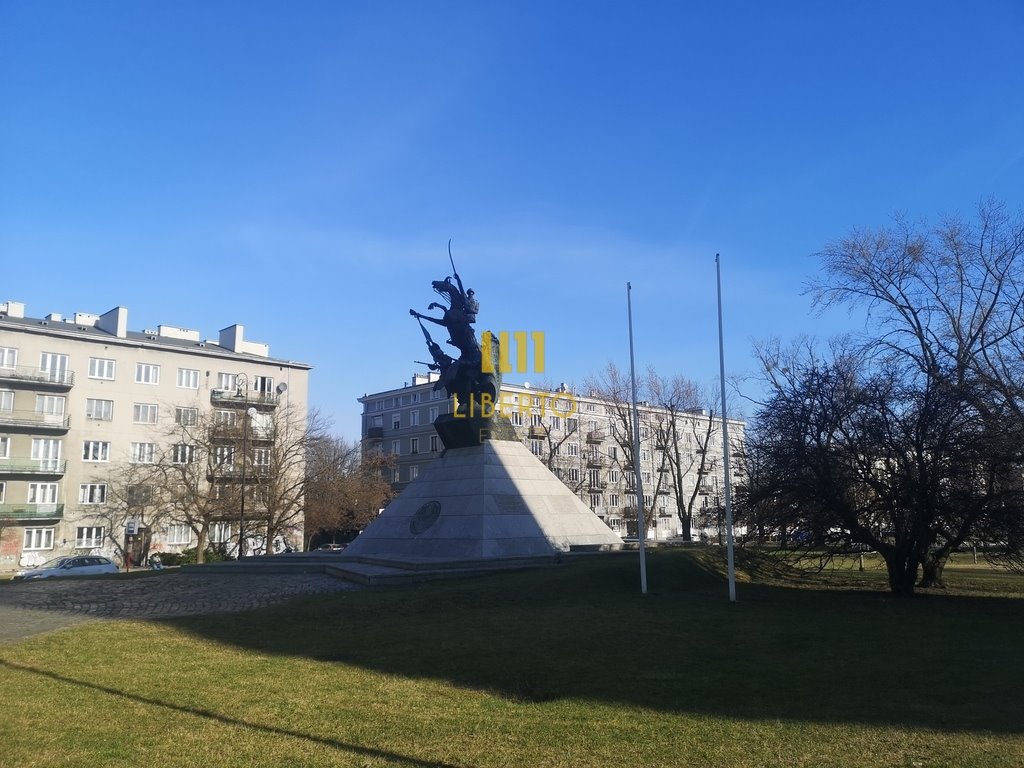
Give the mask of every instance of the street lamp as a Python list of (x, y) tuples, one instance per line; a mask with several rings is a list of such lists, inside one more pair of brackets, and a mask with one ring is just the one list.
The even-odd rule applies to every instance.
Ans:
[(248, 446), (248, 439), (250, 423), (253, 417), (258, 413), (255, 407), (250, 407), (246, 410), (243, 420), (243, 439), (242, 452), (240, 517), (238, 551), (238, 559), (240, 560), (244, 555), (244, 551), (245, 531), (244, 533), (245, 519), (246, 477), (246, 470)]

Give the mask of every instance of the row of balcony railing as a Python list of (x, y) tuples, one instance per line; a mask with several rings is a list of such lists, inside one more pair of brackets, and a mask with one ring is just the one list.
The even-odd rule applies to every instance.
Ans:
[(60, 369), (49, 370), (30, 366), (12, 366), (10, 367), (0, 367), (0, 381), (13, 381), (18, 382), (25, 381), (39, 384), (52, 385), (60, 387), (71, 387), (74, 383), (74, 372)]
[(64, 515), (64, 504), (56, 504), (47, 503), (43, 504), (0, 504), (0, 520), (39, 520), (62, 519)]
[(68, 431), (70, 423), (70, 417), (66, 414), (55, 414), (41, 413), (34, 411), (12, 410), (0, 410), (0, 425), (8, 427), (29, 427), (38, 430)]
[(0, 475), (63, 475), (66, 470), (66, 461), (57, 459), (0, 459)]
[(276, 393), (266, 393), (240, 388), (236, 389), (211, 389), (211, 402), (224, 405), (236, 405), (243, 406), (248, 405), (273, 407), (279, 404), (280, 396)]

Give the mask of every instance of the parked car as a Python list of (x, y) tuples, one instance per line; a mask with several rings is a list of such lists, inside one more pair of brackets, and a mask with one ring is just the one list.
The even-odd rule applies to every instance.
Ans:
[(320, 546), (318, 551), (343, 551), (347, 545), (343, 544), (332, 543), (328, 543)]
[(119, 567), (108, 558), (99, 556), (67, 556), (52, 559), (35, 568), (18, 572), (14, 575), (13, 580), (28, 580), (119, 573)]

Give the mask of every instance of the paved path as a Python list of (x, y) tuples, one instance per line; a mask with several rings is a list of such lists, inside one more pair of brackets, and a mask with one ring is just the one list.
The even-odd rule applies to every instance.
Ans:
[(248, 610), (278, 604), (299, 596), (358, 588), (352, 584), (330, 576), (315, 574), (288, 575), (228, 574), (198, 574), (173, 571), (146, 578), (74, 579), (57, 579), (29, 582), (0, 582), (0, 643), (9, 643), (37, 634), (96, 619), (150, 619)]

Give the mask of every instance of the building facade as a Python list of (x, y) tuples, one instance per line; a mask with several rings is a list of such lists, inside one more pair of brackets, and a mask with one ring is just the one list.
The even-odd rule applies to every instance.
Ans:
[[(202, 340), (198, 331), (163, 325), (154, 330), (128, 331), (128, 310), (119, 306), (102, 315), (87, 313), (29, 318), (21, 302), (0, 303), (0, 571), (31, 567), (53, 557), (70, 553), (139, 556), (143, 550), (174, 552), (197, 546), (197, 534), (186, 517), (158, 508), (163, 498), (154, 468), (204, 461), (197, 446), (184, 443), (174, 435), (197, 425), (217, 425), (207, 450), (219, 458), (204, 475), (205, 493), (226, 500), (218, 520), (207, 528), (210, 542), (226, 544), (238, 533), (238, 517), (226, 499), (251, 499), (250, 517), (259, 519), (260, 457), (270, 456), (275, 433), (266, 429), (283, 410), (305, 423), (310, 365), (270, 357), (267, 345), (245, 340), (241, 324), (223, 329), (216, 340)], [(300, 516), (295, 541), (302, 542)], [(148, 480), (131, 485), (133, 474)]]
[[(540, 391), (527, 385), (503, 383), (497, 409), (509, 418), (523, 443), (615, 532), (623, 536), (637, 536), (637, 479), (634, 470), (632, 416), (628, 404), (572, 391), (562, 385), (553, 392)], [(722, 532), (725, 482), (721, 420), (700, 409), (674, 411), (642, 402), (638, 406), (640, 475), (648, 538), (663, 540), (686, 535), (684, 520), (690, 523), (689, 536), (694, 540), (717, 540)], [(410, 382), (400, 388), (362, 396), (362, 438), (365, 449), (379, 451), (396, 457), (390, 481), (397, 492), (413, 480), (445, 448), (431, 425), (437, 416), (453, 412), (453, 405), (442, 390), (435, 390), (436, 374), (415, 374)], [(728, 420), (732, 483), (743, 483), (742, 451), (745, 422)]]

